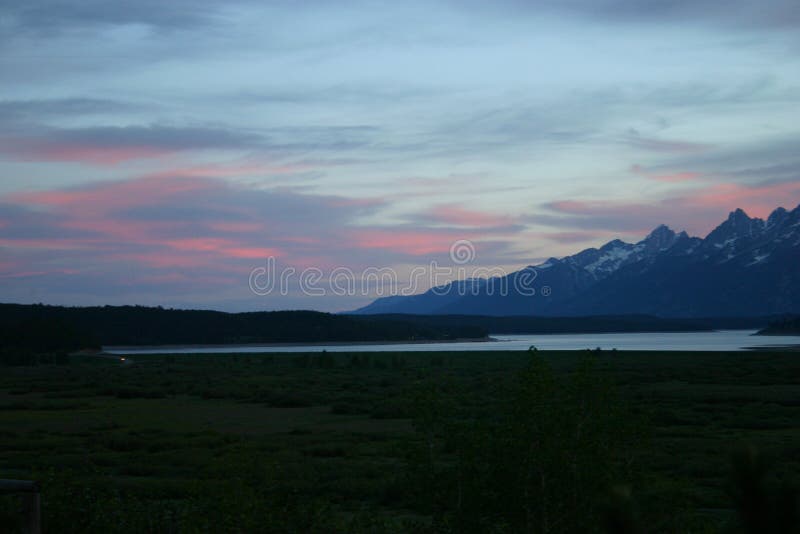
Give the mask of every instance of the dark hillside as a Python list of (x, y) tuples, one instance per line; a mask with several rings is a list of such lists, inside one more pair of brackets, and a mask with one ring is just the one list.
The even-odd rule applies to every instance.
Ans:
[[(318, 342), (447, 340), (459, 338), (486, 338), (486, 331), (478, 326), (461, 326), (456, 324), (435, 326), (400, 320), (379, 320), (368, 317), (358, 318), (311, 311), (296, 311), (229, 313), (200, 310), (179, 310), (137, 306), (71, 307), (35, 305), (0, 304), (0, 329), (7, 333), (0, 341), (6, 346), (22, 345), (39, 347), (41, 338), (61, 338), (68, 331), (75, 330), (85, 338), (84, 345), (135, 345)], [(71, 349), (82, 342), (71, 341), (64, 346)]]

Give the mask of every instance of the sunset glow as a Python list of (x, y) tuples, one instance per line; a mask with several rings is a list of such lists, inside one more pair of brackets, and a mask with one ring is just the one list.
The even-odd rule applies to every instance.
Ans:
[(476, 246), (474, 265), (515, 269), (619, 238), (636, 241), (661, 223), (703, 237), (735, 207), (762, 218), (780, 205), (792, 209), (800, 202), (800, 165), (798, 32), (788, 4), (736, 2), (723, 12), (701, 3), (676, 2), (672, 9), (647, 9), (629, 2), (458, 3), (441, 1), (378, 6), (352, 1), (334, 7), (316, 2), (236, 2), (225, 4), (202, 2), (188, 12), (120, 6), (112, 15), (88, 8), (77, 18), (58, 3), (3, 8), (3, 81), (0, 94), (0, 295), (3, 301), (32, 302), (46, 296), (54, 303), (136, 303), (241, 310), (299, 307), (329, 310), (354, 309), (370, 299), (259, 299), (248, 290), (247, 274), (271, 258), (290, 268), (408, 268), (431, 262), (447, 263), (452, 243), (467, 239)]

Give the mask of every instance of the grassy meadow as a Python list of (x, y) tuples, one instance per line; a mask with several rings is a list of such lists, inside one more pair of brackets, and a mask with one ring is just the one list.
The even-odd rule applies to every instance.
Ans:
[[(587, 352), (353, 353), (136, 356), (124, 363), (115, 358), (76, 357), (60, 365), (0, 367), (0, 477), (40, 480), (45, 531), (52, 532), (576, 532), (738, 532), (749, 527), (742, 514), (742, 491), (755, 491), (765, 501), (754, 522), (792, 508), (779, 499), (797, 499), (791, 488), (800, 478), (800, 354), (793, 352), (683, 353)], [(0, 495), (0, 523), (13, 533), (20, 519), (18, 499)]]

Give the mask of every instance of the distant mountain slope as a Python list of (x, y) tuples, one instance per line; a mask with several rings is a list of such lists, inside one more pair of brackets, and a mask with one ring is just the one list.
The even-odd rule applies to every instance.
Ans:
[(759, 331), (756, 335), (775, 335), (779, 336), (784, 335), (800, 335), (800, 316), (795, 316), (793, 317), (786, 317), (772, 322), (765, 328)]
[[(640, 242), (631, 244), (616, 239), (597, 249), (591, 248), (561, 259), (552, 258), (542, 264), (528, 267), (504, 277), (484, 280), (465, 291), (464, 282), (449, 284), (419, 295), (379, 299), (354, 313), (360, 314), (391, 313), (430, 314), (567, 316), (641, 314), (675, 317), (716, 317), (770, 315), (800, 311), (800, 205), (791, 212), (779, 207), (765, 220), (750, 217), (739, 208), (704, 239), (689, 236), (684, 232), (676, 233), (662, 224)], [(529, 288), (536, 289), (536, 294), (530, 295)]]

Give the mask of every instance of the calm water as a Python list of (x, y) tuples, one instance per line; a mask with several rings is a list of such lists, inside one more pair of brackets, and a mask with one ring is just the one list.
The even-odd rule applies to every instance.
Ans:
[(526, 350), (531, 344), (542, 350), (576, 350), (599, 347), (605, 350), (616, 348), (620, 350), (658, 350), (681, 351), (688, 350), (721, 351), (744, 350), (749, 347), (768, 346), (800, 345), (800, 336), (752, 336), (755, 330), (728, 330), (724, 331), (684, 333), (632, 333), (586, 334), (518, 335), (493, 335), (497, 342), (469, 342), (447, 343), (323, 345), (261, 346), (251, 345), (243, 346), (167, 347), (142, 349), (106, 348), (107, 352), (119, 354), (188, 353), (251, 353), (274, 352), (318, 352), (323, 350), (342, 352), (425, 351), (493, 351)]

